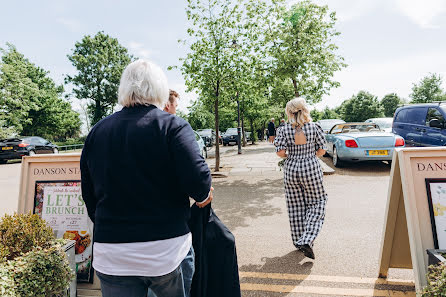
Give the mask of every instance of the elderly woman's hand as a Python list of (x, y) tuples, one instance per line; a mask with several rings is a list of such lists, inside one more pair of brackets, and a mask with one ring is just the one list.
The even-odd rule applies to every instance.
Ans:
[(202, 202), (196, 202), (196, 205), (200, 208), (202, 208), (208, 205), (213, 199), (213, 193), (214, 189), (215, 188), (211, 187), (208, 198)]

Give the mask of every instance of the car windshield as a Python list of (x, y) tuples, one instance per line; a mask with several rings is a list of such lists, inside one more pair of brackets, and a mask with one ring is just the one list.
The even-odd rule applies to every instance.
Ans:
[(204, 130), (201, 130), (197, 131), (200, 136), (210, 136), (211, 134), (211, 130), (207, 130), (208, 129)]
[(229, 128), (226, 130), (226, 134), (237, 134), (237, 128)]
[(379, 119), (373, 119), (372, 122), (378, 125), (381, 129), (390, 128), (392, 127), (393, 119), (394, 118), (381, 118)]
[(343, 123), (345, 121), (339, 120), (320, 120), (319, 123), (322, 129), (324, 130), (328, 130), (334, 126), (334, 125), (339, 123)]
[(375, 132), (380, 131), (380, 129), (376, 124), (372, 123), (369, 124), (363, 123), (359, 124), (347, 124), (349, 125), (343, 124), (341, 124), (334, 126), (330, 132), (332, 134), (346, 133), (363, 132)]

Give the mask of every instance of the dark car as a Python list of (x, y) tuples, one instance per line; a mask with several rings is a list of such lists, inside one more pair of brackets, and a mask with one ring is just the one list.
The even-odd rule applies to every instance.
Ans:
[(404, 138), (406, 142), (406, 146), (446, 146), (446, 131), (445, 127), (446, 111), (446, 102), (442, 102), (440, 103), (430, 103), (402, 106), (396, 110), (393, 121), (392, 132), (399, 135)]
[(216, 137), (215, 132), (211, 129), (201, 129), (196, 132), (203, 138), (203, 139), (207, 147), (212, 147), (215, 143)]
[(37, 154), (58, 153), (58, 147), (54, 144), (47, 140), (40, 137), (34, 136), (28, 137), (16, 137), (4, 139), (0, 139), (0, 163), (6, 163), (10, 159), (20, 159), (24, 156), (31, 156)]
[(238, 128), (228, 128), (225, 133), (223, 137), (222, 136), (224, 146), (231, 144), (238, 144), (239, 140), (237, 129)]

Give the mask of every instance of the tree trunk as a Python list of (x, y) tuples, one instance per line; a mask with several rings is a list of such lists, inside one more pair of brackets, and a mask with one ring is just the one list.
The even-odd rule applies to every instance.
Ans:
[(219, 140), (219, 109), (218, 111), (219, 103), (219, 81), (217, 81), (217, 84), (215, 92), (215, 96), (216, 96), (214, 105), (215, 117), (215, 128), (216, 138), (215, 157), (215, 172), (219, 172), (220, 162)]
[(101, 120), (101, 113), (102, 115), (101, 108), (101, 103), (99, 99), (98, 99), (96, 100), (95, 101), (95, 107), (93, 121), (92, 125), (94, 125), (99, 121)]
[(297, 83), (296, 79), (293, 78), (292, 80), (295, 94), (296, 97), (300, 97), (300, 95), (298, 91)]
[(253, 120), (251, 117), (250, 121), (251, 133), (251, 141), (254, 146), (255, 142), (255, 135), (256, 137), (255, 133), (256, 131), (254, 129)]
[(242, 143), (243, 147), (245, 147), (247, 143), (246, 142), (245, 128), (244, 125), (244, 116), (242, 111), (241, 117), (242, 133)]
[(261, 132), (262, 142), (265, 138), (265, 132), (266, 126), (266, 122), (267, 121), (263, 122), (262, 130)]

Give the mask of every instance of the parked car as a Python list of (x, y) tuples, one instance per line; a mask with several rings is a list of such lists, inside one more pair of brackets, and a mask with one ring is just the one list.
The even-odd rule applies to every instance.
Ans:
[(247, 141), (252, 141), (252, 137), (251, 139), (252, 133), (248, 131), (245, 132), (246, 140)]
[(397, 109), (394, 116), (392, 131), (405, 139), (407, 146), (446, 146), (446, 102), (440, 103), (431, 103), (411, 105), (404, 106)]
[(345, 123), (345, 121), (338, 119), (323, 119), (316, 122), (321, 126), (322, 130), (323, 128), (324, 133), (328, 133), (333, 126), (337, 124)]
[(374, 118), (368, 119), (364, 122), (369, 123), (374, 123), (378, 125), (380, 129), (386, 132), (392, 132), (392, 128), (393, 118), (389, 118), (391, 117), (387, 118)]
[(215, 132), (211, 129), (199, 129), (201, 130), (197, 130), (197, 132), (203, 139), (207, 147), (211, 147), (215, 144), (216, 138)]
[(33, 136), (29, 137), (16, 137), (4, 139), (0, 139), (0, 163), (6, 163), (10, 159), (20, 159), (24, 156), (31, 156), (36, 154), (59, 153), (58, 146), (54, 144), (47, 140), (37, 136)]
[(223, 145), (225, 146), (231, 144), (236, 144), (238, 145), (239, 140), (237, 128), (228, 128), (224, 134), (223, 139)]
[(371, 161), (391, 161), (395, 147), (403, 147), (405, 143), (404, 139), (400, 136), (387, 132), (381, 131), (378, 125), (374, 123), (345, 123), (336, 125), (326, 134), (327, 146), (327, 154), (333, 157), (333, 163), (335, 167), (341, 167), (346, 160), (350, 162)]
[(207, 151), (205, 143), (202, 137), (195, 131), (194, 131), (197, 143), (199, 147), (200, 152), (204, 159), (205, 158), (206, 160), (207, 156)]

